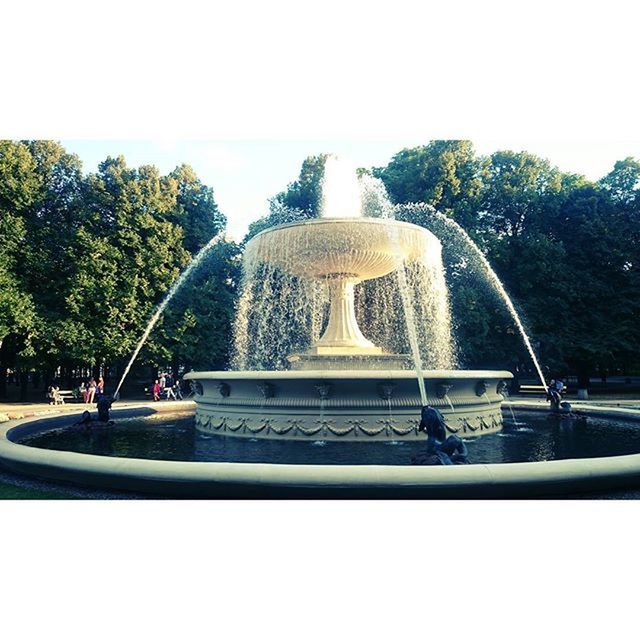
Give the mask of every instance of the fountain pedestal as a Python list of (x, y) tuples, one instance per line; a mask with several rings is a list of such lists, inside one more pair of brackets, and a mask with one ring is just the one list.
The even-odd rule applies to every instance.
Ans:
[(308, 350), (308, 354), (322, 356), (345, 356), (382, 354), (382, 349), (374, 344), (363, 335), (358, 325), (355, 314), (354, 297), (354, 287), (360, 280), (347, 274), (332, 274), (327, 277), (331, 280), (330, 285), (331, 294), (330, 315), (326, 329), (322, 337)]

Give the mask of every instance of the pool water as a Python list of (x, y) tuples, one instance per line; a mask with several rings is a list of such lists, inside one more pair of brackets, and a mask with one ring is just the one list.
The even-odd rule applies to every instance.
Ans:
[[(286, 463), (293, 464), (361, 464), (408, 465), (416, 454), (424, 450), (423, 441), (353, 442), (293, 441), (207, 435), (196, 430), (193, 412), (176, 413), (161, 413), (146, 417), (116, 419), (112, 426), (70, 427), (46, 431), (23, 439), (19, 443), (34, 447), (107, 456), (164, 460)], [(606, 418), (566, 419), (540, 412), (516, 412), (514, 422), (510, 414), (505, 416), (502, 432), (466, 439), (470, 463), (500, 463), (611, 456), (640, 453), (640, 423)]]

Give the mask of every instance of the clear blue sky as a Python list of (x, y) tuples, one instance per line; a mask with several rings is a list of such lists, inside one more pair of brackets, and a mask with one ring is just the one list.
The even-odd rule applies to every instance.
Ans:
[[(61, 140), (68, 151), (78, 154), (83, 162), (85, 172), (95, 171), (99, 162), (109, 156), (123, 155), (130, 166), (154, 164), (165, 174), (183, 162), (192, 165), (201, 180), (214, 189), (216, 200), (228, 219), (228, 230), (233, 237), (240, 239), (246, 231), (248, 224), (266, 212), (268, 198), (274, 195), (297, 177), (302, 162), (306, 156), (326, 152), (331, 152), (348, 158), (358, 166), (368, 167), (385, 165), (396, 152), (403, 148), (424, 144), (429, 141), (414, 139), (379, 141), (165, 141), (97, 140)], [(583, 174), (592, 179), (600, 178), (611, 170), (615, 161), (630, 155), (640, 158), (640, 142), (596, 142), (495, 141), (473, 141), (479, 154), (490, 153), (498, 149), (526, 150), (546, 158), (563, 170)]]

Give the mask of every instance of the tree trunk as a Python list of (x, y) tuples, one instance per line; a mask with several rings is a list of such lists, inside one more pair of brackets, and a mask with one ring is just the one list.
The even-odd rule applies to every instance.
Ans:
[(577, 398), (580, 400), (588, 400), (588, 393), (590, 377), (590, 373), (589, 369), (585, 367), (578, 368), (577, 377), (577, 383), (578, 388), (577, 393)]
[(2, 364), (0, 367), (0, 398), (7, 398), (7, 380), (8, 368)]
[(20, 385), (19, 402), (27, 402), (28, 396), (28, 372), (21, 371), (19, 375)]
[(70, 365), (66, 368), (65, 385), (66, 389), (68, 390), (73, 389), (74, 385), (73, 374), (73, 369)]

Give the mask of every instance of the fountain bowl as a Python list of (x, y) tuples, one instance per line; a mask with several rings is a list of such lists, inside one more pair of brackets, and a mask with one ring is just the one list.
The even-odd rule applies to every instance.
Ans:
[(294, 276), (312, 279), (322, 279), (334, 277), (347, 278), (355, 282), (381, 277), (390, 273), (402, 262), (417, 259), (434, 250), (440, 250), (440, 243), (432, 233), (420, 226), (390, 219), (357, 217), (353, 218), (326, 218), (282, 225), (263, 231), (250, 240), (246, 247), (245, 260), (272, 264)]

